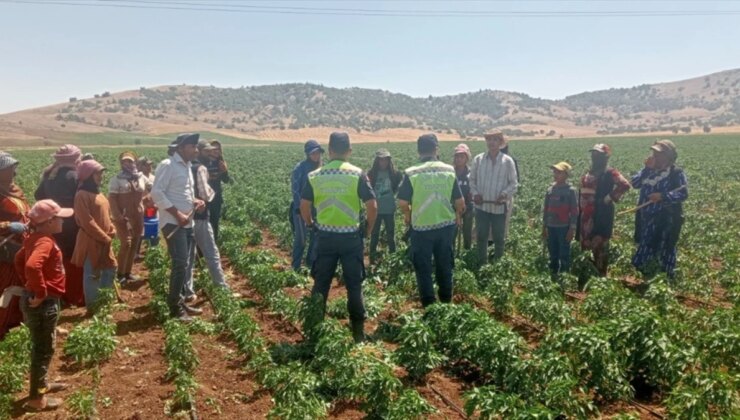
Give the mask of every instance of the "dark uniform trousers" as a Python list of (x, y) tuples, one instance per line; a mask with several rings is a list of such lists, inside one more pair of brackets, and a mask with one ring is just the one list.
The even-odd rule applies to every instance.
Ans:
[(342, 263), (343, 279), (347, 290), (348, 310), (351, 321), (361, 321), (365, 319), (365, 311), (362, 293), (362, 285), (365, 275), (365, 270), (363, 256), (363, 242), (359, 232), (353, 233), (336, 233), (319, 231), (317, 235), (316, 254), (311, 273), (314, 280), (312, 294), (321, 294), (325, 304), (326, 302), (338, 262)]
[(453, 286), (454, 250), (453, 246), (456, 229), (455, 225), (426, 231), (418, 231), (412, 230), (410, 237), (411, 245), (411, 258), (415, 270), (418, 288), (422, 304), (425, 307), (435, 302), (434, 288), (432, 273), (434, 271), (438, 289), (439, 300), (444, 303), (450, 303), (452, 296)]

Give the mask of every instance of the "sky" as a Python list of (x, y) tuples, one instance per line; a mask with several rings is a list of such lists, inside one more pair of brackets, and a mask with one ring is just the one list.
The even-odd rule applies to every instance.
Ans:
[(535, 97), (555, 99), (586, 91), (681, 80), (740, 67), (740, 1), (345, 1), (154, 0), (144, 1), (45, 0), (0, 0), (0, 113), (64, 102), (70, 97), (87, 98), (94, 94), (173, 84), (210, 85), (228, 87), (300, 82), (320, 83), (327, 86), (377, 88), (416, 96), (443, 95), (490, 89), (522, 92)]

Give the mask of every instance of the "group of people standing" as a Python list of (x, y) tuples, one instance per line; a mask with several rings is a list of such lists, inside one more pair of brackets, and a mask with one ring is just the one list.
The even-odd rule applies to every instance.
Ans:
[[(439, 142), (434, 134), (423, 135), (416, 141), (420, 163), (401, 172), (397, 170), (387, 149), (377, 150), (371, 169), (366, 172), (347, 162), (352, 152), (347, 133), (332, 133), (329, 142), (329, 162), (322, 166), (323, 149), (315, 139), (305, 142), (306, 159), (294, 167), (291, 179), (293, 197), (289, 211), (294, 232), (293, 269), (300, 270), (307, 241), (306, 263), (315, 281), (313, 291), (325, 304), (337, 263), (341, 262), (348, 295), (348, 306), (353, 335), (358, 342), (363, 340), (364, 310), (361, 287), (364, 276), (364, 237), (370, 237), (370, 264), (376, 261), (381, 225), (385, 225), (389, 251), (395, 252), (395, 212), (400, 207), (409, 231), (410, 251), (422, 305), (426, 306), (437, 301), (448, 302), (452, 299), (455, 235), (460, 233), (466, 250), (472, 246), (473, 220), (480, 266), (488, 262), (489, 245), (493, 245), (493, 260), (503, 257), (513, 201), (519, 182), (517, 162), (502, 150), (507, 146), (503, 133), (495, 132), (485, 135), (487, 151), (472, 158), (469, 147), (463, 143), (455, 147), (453, 165), (439, 162)], [(682, 203), (688, 195), (685, 174), (675, 163), (677, 158), (676, 146), (669, 140), (659, 140), (652, 145), (643, 169), (629, 181), (608, 163), (612, 152), (607, 144), (597, 144), (591, 148), (591, 167), (581, 178), (577, 189), (567, 183), (573, 167), (564, 161), (551, 166), (554, 182), (547, 188), (543, 210), (543, 237), (550, 255), (550, 269), (554, 279), (570, 269), (570, 242), (578, 238), (581, 248), (592, 252), (594, 265), (600, 276), (607, 276), (609, 243), (614, 229), (615, 205), (631, 187), (640, 189), (636, 217), (635, 240), (638, 248), (631, 262), (640, 271), (648, 275), (652, 261), (673, 279), (676, 260), (676, 246), (683, 218)], [(439, 288), (434, 296), (434, 280)]]
[[(63, 385), (49, 382), (46, 377), (53, 352), (57, 324), (63, 304), (80, 307), (86, 306), (90, 315), (101, 290), (140, 280), (133, 272), (134, 261), (140, 253), (145, 220), (157, 220), (157, 210), (162, 208), (162, 227), (173, 263), (169, 302), (173, 316), (188, 322), (189, 314), (200, 313), (199, 309), (186, 306), (184, 301), (192, 302), (195, 298), (192, 286), (192, 271), (196, 257), (194, 243), (204, 257), (214, 283), (227, 287), (216, 244), (216, 240), (223, 201), (221, 183), (229, 181), (226, 164), (223, 160), (219, 141), (200, 140), (197, 134), (180, 135), (167, 149), (171, 157), (162, 162), (152, 174), (152, 160), (127, 150), (118, 156), (120, 170), (109, 179), (107, 196), (101, 192), (106, 168), (90, 154), (83, 155), (79, 147), (69, 144), (61, 147), (52, 155), (54, 162), (44, 169), (34, 196), (37, 202), (31, 207), (22, 190), (15, 183), (16, 170), (21, 163), (9, 153), (0, 151), (0, 320), (0, 340), (14, 327), (23, 321), (30, 330), (32, 349), (30, 395), (26, 408), (33, 411), (57, 408), (62, 402), (45, 394), (61, 389)], [(116, 256), (113, 247), (113, 241), (117, 237), (120, 245)]]
[[(215, 284), (228, 289), (217, 245), (223, 200), (221, 182), (230, 182), (220, 143), (190, 133), (179, 135), (168, 147), (167, 155), (152, 174), (152, 161), (127, 150), (118, 156), (120, 170), (109, 181), (107, 198), (101, 191), (106, 167), (73, 145), (61, 146), (53, 156), (54, 162), (43, 171), (32, 208), (14, 181), (19, 161), (7, 152), (0, 152), (0, 340), (23, 319), (31, 332), (32, 348), (30, 410), (52, 409), (62, 402), (45, 395), (60, 386), (46, 380), (61, 303), (92, 308), (101, 289), (139, 280), (132, 267), (139, 252), (145, 218), (157, 212), (172, 264), (168, 300), (171, 316), (185, 322), (202, 311), (191, 304), (197, 299), (193, 286), (193, 269), (199, 251)], [(352, 151), (349, 135), (335, 131), (328, 140), (329, 162), (322, 164), (323, 147), (313, 139), (304, 144), (305, 159), (293, 169), (290, 219), (294, 229), (293, 269), (301, 268), (304, 253), (314, 281), (312, 292), (325, 305), (337, 265), (341, 262), (353, 338), (358, 342), (365, 340), (362, 284), (365, 276), (364, 238), (370, 237), (370, 259), (376, 261), (381, 225), (385, 226), (389, 251), (395, 251), (395, 212), (400, 208), (408, 232), (410, 252), (422, 306), (452, 301), (455, 235), (459, 232), (466, 250), (472, 246), (473, 219), (480, 265), (488, 262), (490, 243), (496, 260), (504, 255), (505, 240), (519, 177), (516, 162), (505, 152), (506, 142), (502, 132), (485, 135), (487, 151), (472, 158), (467, 144), (455, 146), (453, 166), (439, 161), (439, 141), (433, 133), (420, 136), (416, 142), (419, 162), (403, 171), (396, 169), (389, 150), (379, 149), (369, 172), (349, 163)], [(543, 237), (547, 240), (553, 276), (570, 269), (570, 242), (577, 237), (583, 249), (592, 250), (594, 263), (600, 275), (607, 275), (608, 245), (614, 226), (614, 206), (631, 187), (640, 189), (636, 213), (634, 266), (646, 275), (653, 266), (673, 277), (676, 261), (676, 247), (683, 219), (682, 203), (688, 198), (686, 175), (676, 164), (677, 148), (670, 140), (659, 140), (650, 147), (651, 153), (631, 182), (608, 164), (612, 149), (604, 143), (591, 147), (591, 166), (576, 189), (567, 182), (573, 168), (566, 161), (552, 165), (554, 182), (546, 191), (543, 212)], [(114, 256), (113, 239), (117, 236), (121, 245)]]

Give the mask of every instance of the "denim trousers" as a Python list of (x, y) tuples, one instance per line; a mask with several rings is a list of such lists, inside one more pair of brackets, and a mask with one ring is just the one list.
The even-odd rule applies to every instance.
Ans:
[[(184, 228), (182, 227), (176, 230), (169, 239), (166, 239), (168, 250), (171, 260), (170, 286), (167, 301), (172, 316), (180, 314), (183, 309), (184, 301), (185, 287), (187, 280), (191, 278), (190, 261), (194, 259), (195, 247), (193, 228)], [(162, 232), (165, 238), (176, 229), (177, 226), (173, 224), (167, 224), (162, 228)]]
[(453, 286), (454, 248), (454, 237), (456, 230), (456, 225), (425, 231), (412, 230), (410, 235), (411, 251), (411, 258), (415, 271), (421, 303), (425, 307), (435, 302), (434, 285), (432, 275), (434, 271), (434, 279), (437, 283), (439, 300), (444, 303), (448, 303), (452, 300)]
[(364, 246), (360, 233), (339, 233), (319, 232), (317, 236), (317, 257), (313, 264), (311, 275), (314, 279), (314, 285), (312, 289), (312, 295), (321, 294), (325, 305), (338, 262), (341, 262), (344, 282), (347, 290), (348, 309), (351, 321), (361, 321), (365, 319), (365, 311), (362, 290), (362, 285), (365, 275), (365, 271), (363, 255)]
[(113, 288), (115, 279), (116, 267), (100, 269), (94, 269), (92, 263), (92, 259), (88, 256), (85, 260), (83, 267), (83, 291), (85, 299), (85, 304), (88, 309), (92, 309), (94, 306), (98, 296), (99, 290), (103, 288)]
[(547, 230), (548, 234), (547, 241), (550, 262), (549, 266), (551, 273), (556, 274), (563, 272), (568, 272), (570, 269), (570, 243), (566, 239), (569, 226), (557, 227), (549, 227), (548, 225)]
[(306, 253), (305, 260), (306, 266), (311, 268), (316, 257), (316, 235), (312, 230), (308, 229), (300, 214), (300, 213), (294, 211), (291, 216), (293, 217), (293, 224), (294, 228), (293, 235), (292, 266), (295, 271), (300, 269), (307, 241), (308, 241), (308, 249)]
[(48, 297), (37, 307), (33, 308), (29, 307), (29, 299), (33, 297), (33, 292), (25, 291), (20, 301), (20, 305), (24, 318), (24, 322), (30, 331), (31, 345), (30, 388), (29, 396), (32, 400), (46, 393), (49, 366), (54, 353), (55, 341), (55, 329), (59, 318), (60, 308), (60, 299), (55, 297)]
[[(225, 276), (221, 263), (219, 251), (214, 238), (212, 228), (208, 219), (194, 219), (194, 229), (193, 227), (195, 244), (202, 254), (209, 272), (211, 278), (214, 284), (221, 287), (228, 288), (226, 283)], [(193, 270), (197, 257), (197, 253), (195, 257), (190, 259), (187, 270), (190, 274), (185, 287), (185, 296), (190, 296), (194, 294), (193, 283)]]

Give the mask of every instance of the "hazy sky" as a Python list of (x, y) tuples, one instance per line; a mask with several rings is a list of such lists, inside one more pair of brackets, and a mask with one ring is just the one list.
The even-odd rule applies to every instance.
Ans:
[[(383, 89), (418, 96), (450, 94), (487, 89), (518, 91), (538, 97), (559, 98), (584, 91), (685, 79), (740, 66), (740, 1), (394, 1), (284, 1), (276, 2), (228, 0), (132, 1), (35, 0), (0, 0), (0, 113), (66, 101), (70, 96), (85, 97), (98, 93), (180, 83), (228, 87), (293, 82), (311, 82), (338, 87), (354, 86)], [(231, 11), (144, 9), (164, 6), (227, 10)], [(547, 16), (516, 15), (512, 12), (543, 13)], [(394, 16), (376, 16), (382, 11), (393, 11)], [(624, 12), (638, 16), (614, 16), (614, 12)], [(444, 11), (440, 16), (430, 16), (432, 11)], [(362, 9), (355, 13), (336, 9)], [(597, 15), (575, 15), (593, 11)], [(286, 9), (259, 9), (266, 6)], [(490, 12), (506, 12), (497, 17)], [(109, 7), (113, 4), (135, 7)]]

